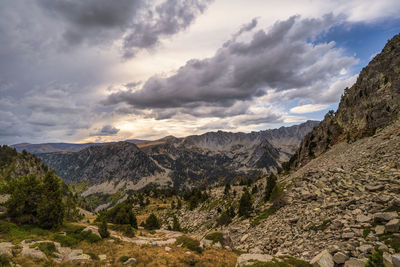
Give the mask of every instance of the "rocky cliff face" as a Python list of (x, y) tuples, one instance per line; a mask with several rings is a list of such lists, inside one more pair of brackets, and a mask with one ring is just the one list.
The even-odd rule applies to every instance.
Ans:
[(301, 143), (300, 147), (291, 160), (293, 166), (297, 167), (302, 166), (308, 162), (313, 158), (328, 150), (332, 145), (344, 141), (351, 142), (363, 137), (373, 135), (377, 130), (386, 126), (398, 118), (400, 109), (400, 35), (396, 35), (393, 39), (388, 42), (380, 54), (377, 55), (361, 72), (356, 82), (352, 87), (345, 90), (336, 113), (328, 113), (318, 127), (308, 134)]

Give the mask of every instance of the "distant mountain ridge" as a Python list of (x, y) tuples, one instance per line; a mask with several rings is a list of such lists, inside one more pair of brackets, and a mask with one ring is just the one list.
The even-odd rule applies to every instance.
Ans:
[[(49, 153), (54, 152), (71, 151), (79, 151), (87, 147), (92, 146), (98, 146), (103, 145), (114, 144), (117, 142), (107, 142), (103, 143), (43, 143), (39, 144), (23, 143), (11, 145), (9, 146), (15, 148), (18, 152), (22, 152), (24, 149), (28, 152), (36, 154), (39, 153)], [(131, 139), (125, 141), (137, 144), (137, 143), (148, 142), (145, 140)]]
[(308, 121), (299, 125), (271, 130), (247, 133), (213, 132), (181, 138), (170, 136), (154, 141), (143, 142), (136, 144), (125, 142), (110, 144), (91, 146), (75, 152), (66, 152), (40, 153), (36, 155), (56, 170), (59, 176), (69, 183), (77, 183), (88, 182), (89, 186), (97, 186), (101, 184), (107, 184), (107, 189), (111, 184), (120, 184), (119, 188), (132, 189), (139, 189), (152, 183), (179, 188), (198, 186), (205, 186), (218, 182), (225, 182), (247, 175), (254, 177), (257, 173), (264, 173), (274, 170), (290, 157), (296, 149), (302, 138), (319, 123), (315, 121)]

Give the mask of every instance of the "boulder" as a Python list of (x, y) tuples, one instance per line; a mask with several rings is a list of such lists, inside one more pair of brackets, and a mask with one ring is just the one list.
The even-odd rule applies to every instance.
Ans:
[(377, 212), (379, 213), (375, 213), (373, 216), (375, 222), (386, 222), (394, 219), (398, 217), (397, 214), (397, 212)]
[(392, 257), (389, 253), (385, 252), (383, 254), (383, 262), (385, 267), (394, 267), (393, 263), (392, 262)]
[(388, 222), (385, 226), (385, 231), (389, 233), (395, 233), (399, 232), (400, 226), (400, 220), (398, 219), (392, 219), (392, 220)]
[(98, 256), (100, 261), (105, 261), (107, 259), (107, 255), (103, 254), (99, 255)]
[(345, 262), (344, 267), (365, 267), (366, 264), (368, 260), (366, 259), (359, 259), (355, 258), (351, 258)]
[(371, 192), (374, 192), (383, 190), (386, 187), (383, 185), (369, 185), (365, 186), (366, 189)]
[(363, 245), (358, 248), (358, 249), (361, 253), (368, 254), (372, 253), (373, 251), (373, 246), (369, 245)]
[(130, 258), (122, 264), (124, 264), (125, 265), (134, 264), (138, 261), (134, 258)]
[(85, 254), (83, 254), (83, 250), (81, 249), (74, 249), (66, 256), (65, 261), (80, 262), (86, 262), (90, 260), (91, 258), (89, 255)]
[(47, 260), (47, 256), (41, 251), (36, 247), (37, 248), (30, 248), (26, 246), (24, 246), (21, 253), (21, 256), (25, 258), (28, 258), (45, 259)]
[(310, 264), (316, 267), (334, 267), (334, 263), (332, 255), (327, 251), (329, 250), (324, 250), (313, 258), (310, 262)]
[(87, 226), (86, 228), (81, 231), (87, 231), (89, 232), (89, 230), (92, 234), (96, 235), (101, 238), (101, 236), (98, 231), (98, 228), (93, 226)]
[(236, 267), (248, 266), (254, 264), (254, 261), (264, 262), (268, 262), (273, 260), (273, 256), (265, 254), (243, 254), (239, 256), (237, 260)]
[(400, 254), (394, 254), (396, 255), (392, 255), (392, 262), (394, 266), (395, 267), (400, 267)]
[(348, 255), (344, 254), (346, 253), (340, 252), (336, 252), (338, 253), (335, 253), (333, 257), (333, 261), (337, 264), (341, 264), (345, 263), (345, 261), (349, 259)]
[(242, 236), (240, 240), (241, 243), (246, 241), (247, 237), (248, 239), (249, 234), (246, 234)]
[(8, 242), (1, 242), (0, 245), (0, 256), (4, 257), (8, 258), (6, 257), (10, 257), (14, 256), (12, 254), (12, 248), (14, 247), (12, 243)]

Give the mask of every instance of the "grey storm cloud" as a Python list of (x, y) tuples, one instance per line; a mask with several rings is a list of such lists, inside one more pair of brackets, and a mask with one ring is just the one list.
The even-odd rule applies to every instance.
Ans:
[(115, 135), (121, 130), (117, 128), (110, 125), (106, 125), (104, 126), (97, 132), (90, 135), (95, 136), (108, 136)]
[(70, 45), (75, 45), (87, 41), (91, 43), (102, 43), (112, 41), (115, 39), (123, 38), (123, 55), (127, 58), (133, 57), (139, 50), (153, 48), (160, 42), (160, 38), (173, 35), (187, 28), (195, 19), (200, 14), (204, 12), (211, 0), (166, 0), (158, 4), (154, 1), (126, 0), (111, 1), (109, 0), (87, 0), (83, 1), (77, 0), (38, 0), (42, 7), (55, 17), (65, 22), (65, 29), (63, 35), (64, 40)]
[[(343, 56), (340, 49), (336, 49), (333, 42), (314, 44), (309, 41), (333, 26), (339, 19), (331, 15), (326, 15), (319, 19), (302, 19), (297, 15), (286, 20), (277, 22), (267, 31), (259, 30), (254, 33), (250, 42), (241, 42), (236, 40), (236, 36), (224, 44), (213, 57), (200, 60), (196, 59), (190, 60), (173, 75), (166, 77), (156, 75), (148, 79), (143, 85), (140, 90), (132, 91), (128, 89), (111, 94), (104, 102), (107, 105), (125, 103), (132, 106), (136, 109), (145, 109), (192, 108), (208, 105), (224, 107), (230, 107), (238, 101), (247, 101), (266, 94), (266, 89), (273, 89), (277, 91), (286, 91), (292, 89), (308, 88), (319, 82), (325, 82), (340, 75), (340, 71), (358, 62), (355, 58)], [(254, 21), (248, 25), (241, 28), (239, 32), (253, 29), (256, 23)]]

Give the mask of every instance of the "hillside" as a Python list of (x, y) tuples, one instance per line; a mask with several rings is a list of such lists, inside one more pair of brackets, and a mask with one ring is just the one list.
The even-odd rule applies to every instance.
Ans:
[(373, 135), (377, 130), (390, 124), (398, 117), (400, 110), (400, 35), (398, 34), (386, 44), (381, 53), (375, 56), (371, 62), (361, 72), (355, 84), (350, 88), (346, 88), (339, 104), (338, 110), (334, 113), (328, 113), (318, 127), (317, 127), (307, 135), (301, 143), (300, 147), (291, 160), (292, 166), (297, 167), (303, 166), (313, 158), (328, 150), (332, 146), (337, 143), (345, 141), (351, 142), (360, 138)]

